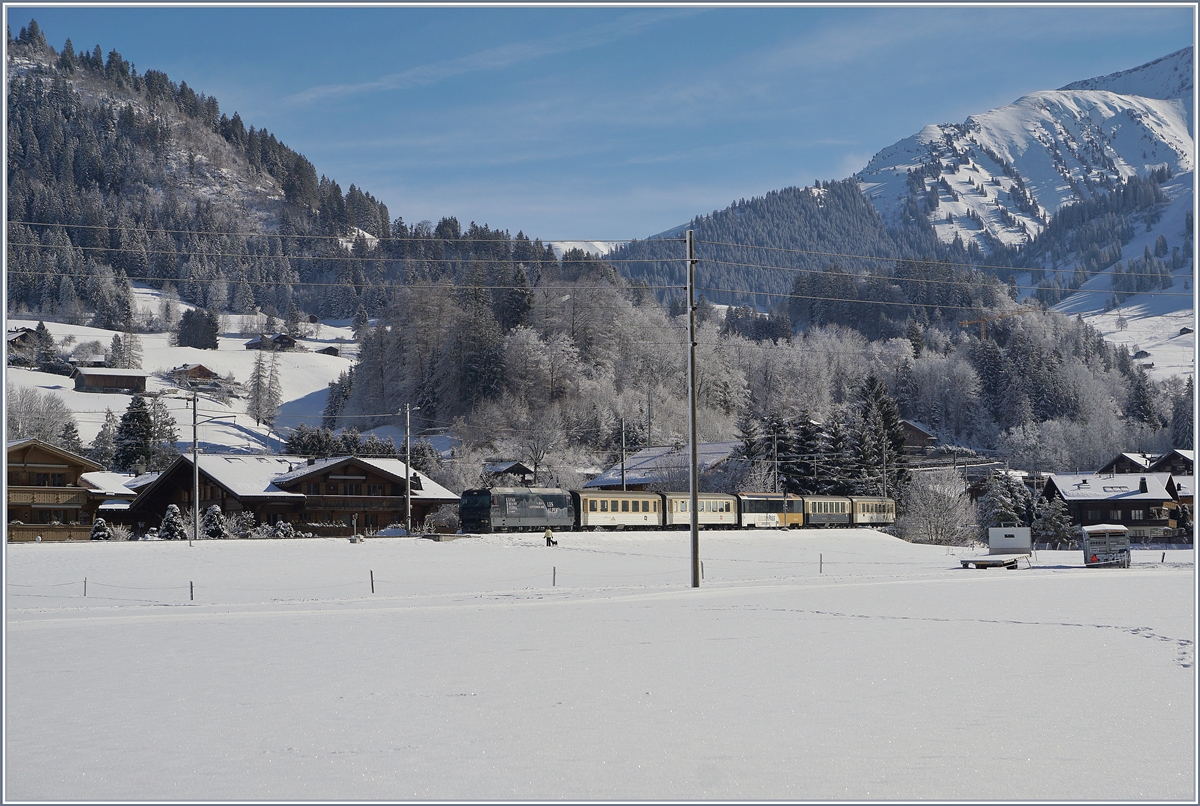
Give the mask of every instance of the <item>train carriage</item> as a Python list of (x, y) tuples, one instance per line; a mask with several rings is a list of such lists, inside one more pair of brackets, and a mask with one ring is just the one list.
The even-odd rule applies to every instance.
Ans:
[(777, 493), (737, 493), (739, 513), (739, 525), (743, 528), (798, 528), (803, 525), (803, 499), (793, 494)]
[(497, 487), (465, 491), (461, 497), (459, 510), (461, 527), (464, 533), (478, 533), (520, 531), (540, 531), (546, 528), (569, 530), (574, 527), (576, 518), (571, 494), (566, 490), (555, 488), (533, 488)]
[(661, 528), (663, 523), (662, 497), (659, 493), (636, 491), (585, 490), (571, 493), (577, 514), (579, 527), (583, 529), (612, 528), (629, 528), (652, 529)]
[[(738, 524), (737, 499), (731, 495), (716, 493), (698, 493), (697, 524), (702, 527), (735, 528)], [(664, 526), (669, 527), (690, 527), (691, 522), (690, 511), (690, 493), (664, 493)]]
[(866, 497), (852, 496), (851, 501), (851, 524), (858, 526), (884, 526), (894, 524), (896, 515), (895, 503), (892, 499), (881, 497)]
[(831, 496), (806, 496), (802, 497), (804, 502), (804, 521), (806, 526), (817, 527), (849, 526), (851, 521), (850, 508), (851, 500), (845, 497)]

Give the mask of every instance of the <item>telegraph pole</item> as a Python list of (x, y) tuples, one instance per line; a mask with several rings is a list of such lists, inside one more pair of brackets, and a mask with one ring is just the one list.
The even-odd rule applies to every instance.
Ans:
[(621, 417), (621, 473), (622, 491), (626, 491), (626, 447), (625, 420)]
[(199, 535), (199, 479), (198, 456), (198, 391), (193, 387), (192, 405), (193, 415), (193, 444), (192, 448), (193, 458), (193, 528), (192, 535), (189, 541), (189, 546), (193, 545), (192, 540)]
[(692, 588), (700, 587), (700, 572), (698, 526), (698, 438), (697, 415), (696, 340), (696, 305), (694, 231), (689, 229), (686, 236), (687, 254), (688, 335), (689, 341), (688, 368), (689, 402), (690, 461), (690, 519), (692, 562)]

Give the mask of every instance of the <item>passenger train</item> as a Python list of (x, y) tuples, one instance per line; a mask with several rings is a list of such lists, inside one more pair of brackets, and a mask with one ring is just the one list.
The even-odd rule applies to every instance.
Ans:
[[(587, 490), (576, 491), (557, 488), (493, 487), (465, 491), (460, 498), (459, 516), (463, 533), (541, 531), (547, 528), (563, 530), (690, 528), (690, 494), (686, 492)], [(705, 529), (835, 527), (883, 527), (895, 522), (895, 503), (891, 498), (858, 496), (802, 496), (780, 493), (748, 493), (728, 494), (703, 492), (698, 494), (697, 521)]]

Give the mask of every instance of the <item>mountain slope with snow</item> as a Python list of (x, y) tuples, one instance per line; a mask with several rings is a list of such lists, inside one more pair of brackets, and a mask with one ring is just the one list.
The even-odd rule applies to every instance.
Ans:
[(1064, 205), (1107, 192), (1128, 176), (1145, 176), (1165, 166), (1173, 176), (1194, 170), (1195, 145), (1192, 133), (1192, 52), (1190, 48), (1136, 69), (1022, 97), (1010, 105), (969, 117), (962, 124), (936, 124), (879, 152), (857, 176), (863, 191), (889, 223), (898, 221), (911, 209), (907, 202), (915, 195), (921, 210), (945, 243), (958, 237), (991, 252), (993, 245), (1020, 246), (1032, 239)]

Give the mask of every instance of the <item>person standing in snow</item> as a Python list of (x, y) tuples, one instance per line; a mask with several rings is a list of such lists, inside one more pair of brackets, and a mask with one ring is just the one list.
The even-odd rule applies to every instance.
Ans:
[(553, 546), (557, 545), (557, 541), (554, 538), (553, 533), (551, 527), (547, 526), (545, 530), (544, 535), (546, 542), (547, 547)]

